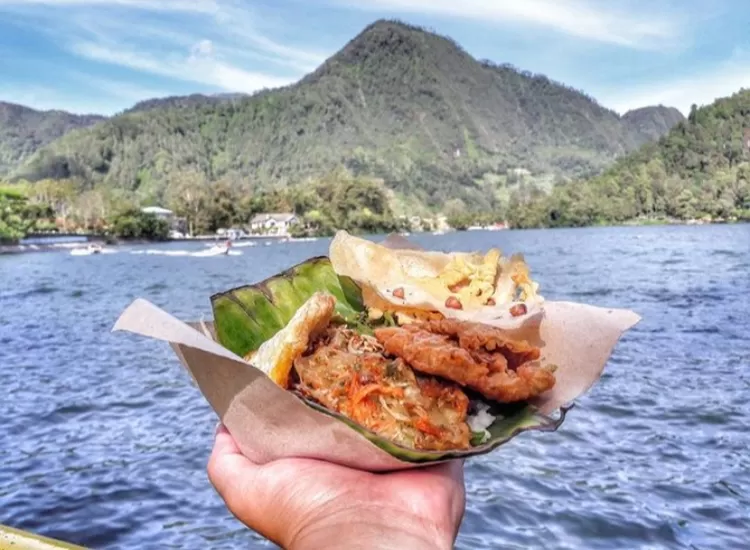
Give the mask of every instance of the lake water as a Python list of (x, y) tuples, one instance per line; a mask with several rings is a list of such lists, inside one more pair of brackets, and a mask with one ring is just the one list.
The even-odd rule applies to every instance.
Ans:
[[(472, 250), (498, 246), (505, 252), (524, 251), (545, 297), (635, 309), (644, 320), (620, 342), (600, 383), (580, 401), (557, 433), (524, 434), (496, 452), (467, 462), (467, 509), (458, 548), (554, 548), (621, 549), (648, 548), (723, 549), (747, 547), (750, 536), (750, 225), (626, 228), (424, 235), (415, 239), (429, 248)], [(211, 487), (204, 471), (217, 421), (167, 345), (110, 330), (119, 313), (136, 297), (144, 297), (184, 320), (210, 316), (209, 294), (264, 278), (312, 255), (326, 254), (328, 240), (243, 248), (240, 256), (206, 258), (131, 253), (127, 248), (114, 255), (74, 257), (65, 252), (0, 257), (0, 522), (95, 548), (258, 548), (270, 546), (233, 519)], [(199, 243), (166, 245), (158, 250), (200, 249)]]

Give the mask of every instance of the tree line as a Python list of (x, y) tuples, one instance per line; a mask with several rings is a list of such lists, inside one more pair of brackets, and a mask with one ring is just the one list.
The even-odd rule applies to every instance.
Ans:
[(143, 206), (156, 205), (165, 206), (184, 219), (191, 235), (213, 233), (222, 228), (247, 227), (253, 215), (264, 212), (288, 212), (296, 214), (301, 222), (295, 229), (295, 235), (332, 235), (338, 228), (357, 233), (395, 232), (404, 228), (404, 222), (396, 218), (390, 206), (390, 197), (382, 180), (354, 176), (342, 166), (320, 178), (312, 179), (294, 186), (252, 190), (242, 181), (222, 180), (213, 184), (199, 171), (183, 171), (173, 174), (160, 201), (147, 203), (139, 201), (137, 192), (103, 186), (87, 189), (74, 180), (42, 180), (34, 183), (20, 182), (0, 186), (0, 240), (15, 241), (32, 232), (82, 232), (126, 239), (142, 239), (157, 240), (167, 238), (170, 229), (167, 223), (141, 211)]
[(556, 185), (548, 194), (531, 185), (520, 185), (511, 196), (508, 207), (510, 222), (516, 227), (549, 227), (599, 225), (639, 220), (644, 222), (655, 221), (704, 219), (716, 221), (750, 220), (750, 91), (745, 90), (700, 109), (693, 105), (687, 120), (680, 123), (664, 137), (615, 162), (613, 166), (602, 174), (586, 181), (577, 181)]

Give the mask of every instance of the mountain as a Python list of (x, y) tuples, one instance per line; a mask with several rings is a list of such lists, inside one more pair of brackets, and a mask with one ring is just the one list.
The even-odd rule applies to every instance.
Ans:
[(46, 111), (39, 111), (20, 105), (0, 101), (0, 176), (4, 175), (14, 167), (25, 160), (41, 147), (45, 146), (73, 129), (87, 127), (102, 121), (106, 118), (98, 115), (77, 115), (58, 110)]
[(529, 189), (513, 198), (517, 226), (575, 226), (617, 223), (637, 219), (648, 220), (739, 219), (750, 220), (750, 90), (742, 90), (731, 96), (719, 99), (712, 104), (701, 108), (693, 107), (687, 119), (679, 123), (665, 136), (620, 159), (601, 175), (586, 181), (556, 186), (549, 195)]
[(621, 155), (638, 147), (644, 140), (640, 129), (579, 91), (510, 66), (477, 61), (448, 38), (394, 21), (378, 21), (365, 29), (322, 66), (293, 85), (230, 101), (182, 100), (138, 107), (92, 128), (72, 132), (39, 151), (14, 173), (33, 181), (43, 178), (77, 178), (89, 186), (101, 185), (134, 191), (141, 199), (160, 200), (170, 182), (196, 171), (210, 181), (225, 180), (249, 189), (298, 184), (343, 165), (357, 175), (381, 177), (399, 199), (436, 207), (448, 199), (462, 199), (466, 204), (491, 206), (506, 194), (508, 170), (523, 168), (539, 177), (582, 176), (598, 173)]
[(677, 108), (660, 105), (640, 108), (626, 112), (623, 116), (622, 119), (629, 128), (631, 132), (638, 137), (640, 144), (657, 140), (680, 122), (685, 120), (684, 116)]

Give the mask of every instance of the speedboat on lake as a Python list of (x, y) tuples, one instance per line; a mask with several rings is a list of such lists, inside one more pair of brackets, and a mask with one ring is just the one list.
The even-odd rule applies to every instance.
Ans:
[(198, 257), (205, 257), (225, 255), (229, 255), (232, 245), (231, 241), (227, 241), (226, 243), (222, 244), (216, 244), (206, 250), (201, 251), (193, 253), (192, 255)]
[(86, 256), (96, 254), (100, 254), (104, 251), (101, 245), (95, 244), (89, 244), (88, 246), (81, 248), (76, 248), (71, 250), (71, 255), (78, 256)]

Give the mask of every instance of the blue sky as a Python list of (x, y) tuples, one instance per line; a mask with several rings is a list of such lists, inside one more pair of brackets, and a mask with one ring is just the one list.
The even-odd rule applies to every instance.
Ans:
[(750, 85), (750, 2), (743, 0), (0, 0), (0, 100), (22, 103), (36, 108), (112, 114), (148, 97), (193, 93), (248, 92), (293, 82), (319, 65), (371, 22), (384, 16), (431, 28), (456, 40), (473, 56), (541, 73), (586, 92), (603, 104), (618, 111), (658, 103), (676, 106), (687, 114), (692, 103), (705, 104)]

